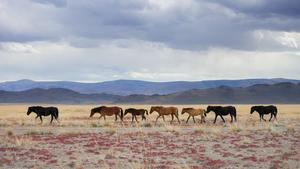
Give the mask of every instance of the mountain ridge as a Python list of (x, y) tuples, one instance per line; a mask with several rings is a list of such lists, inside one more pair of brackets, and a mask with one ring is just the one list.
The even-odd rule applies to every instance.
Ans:
[(90, 83), (67, 81), (35, 81), (27, 79), (23, 79), (16, 81), (9, 81), (0, 83), (0, 90), (11, 91), (22, 91), (37, 88), (47, 89), (52, 88), (63, 88), (72, 90), (77, 92), (86, 94), (103, 93), (126, 96), (126, 95), (137, 94), (144, 94), (148, 95), (155, 94), (169, 94), (177, 92), (184, 91), (192, 89), (202, 89), (215, 88), (220, 86), (239, 87), (246, 87), (257, 84), (272, 84), (284, 82), (299, 83), (300, 80), (279, 78), (275, 78), (271, 79), (251, 79), (229, 80), (216, 80), (194, 81), (182, 81), (160, 82), (154, 82), (138, 80), (119, 80)]
[(266, 84), (258, 84), (247, 87), (236, 87), (220, 86), (215, 88), (203, 89), (192, 89), (184, 91), (172, 93), (173, 94), (154, 94), (150, 95), (138, 94), (134, 94), (126, 96), (116, 95), (103, 93), (99, 94), (84, 94), (69, 89), (59, 88), (44, 89), (36, 88), (23, 91), (8, 91), (0, 90), (0, 103), (28, 103), (75, 104), (89, 104), (93, 103), (102, 104), (228, 104), (238, 103), (241, 104), (269, 104), (274, 103), (293, 104), (300, 103), (300, 83), (294, 84), (296, 83), (283, 82), (285, 83), (278, 83), (270, 85)]

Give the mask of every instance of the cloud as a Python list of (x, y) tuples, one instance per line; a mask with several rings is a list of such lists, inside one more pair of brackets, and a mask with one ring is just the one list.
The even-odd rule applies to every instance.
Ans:
[(28, 78), (44, 80), (62, 80), (95, 81), (118, 79), (138, 79), (158, 81), (215, 79), (230, 78), (273, 77), (282, 77), (299, 78), (300, 71), (296, 63), (299, 63), (300, 24), (299, 9), (299, 2), (295, 0), (288, 1), (274, 0), (251, 0), (247, 1), (237, 0), (225, 0), (221, 1), (211, 0), (174, 0), (170, 1), (152, 0), (143, 1), (137, 0), (112, 0), (102, 1), (66, 0), (0, 0), (0, 78), (10, 80), (24, 78)]
[[(52, 41), (65, 41), (77, 47), (88, 47), (96, 45), (97, 41), (125, 39), (135, 39), (152, 42), (163, 43), (173, 48), (189, 50), (206, 50), (213, 47), (227, 48), (241, 50), (288, 50), (293, 47), (280, 43), (272, 38), (262, 40), (258, 40), (255, 33), (259, 30), (278, 32), (299, 32), (300, 25), (299, 12), (299, 2), (295, 0), (288, 1), (274, 0), (276, 1), (264, 0), (238, 1), (227, 0), (223, 1), (191, 0), (185, 0), (163, 1), (155, 0), (143, 1), (135, 0), (123, 1), (119, 0), (115, 1), (90, 1), (76, 0), (72, 1), (60, 0), (49, 1), (47, 0), (34, 0), (28, 1), (4, 0), (0, 5), (1, 10), (0, 17), (0, 41), (15, 42)], [(52, 5), (60, 8), (53, 8)]]
[[(212, 48), (206, 51), (192, 51), (176, 49), (171, 48), (166, 45), (143, 41), (120, 41), (108, 41), (96, 47), (90, 48), (78, 48), (71, 46), (66, 42), (54, 43), (43, 42), (30, 44), (40, 52), (37, 54), (19, 53), (0, 50), (1, 63), (0, 64), (0, 76), (2, 80), (11, 80), (27, 78), (39, 80), (63, 80), (86, 81), (100, 81), (122, 79), (133, 79), (157, 81), (196, 80), (219, 79), (258, 78), (262, 77), (267, 78), (280, 77), (300, 79), (300, 69), (298, 65), (300, 61), (299, 53), (291, 52), (271, 52), (245, 51), (216, 48)], [(125, 47), (121, 44), (127, 44)]]
[(37, 51), (32, 45), (20, 43), (0, 43), (0, 50), (3, 50), (8, 52), (25, 53), (38, 53), (38, 49)]
[(38, 3), (47, 5), (51, 4), (49, 5), (54, 5), (56, 7), (66, 7), (67, 3), (67, 0), (32, 0), (30, 1)]
[(234, 10), (234, 11), (241, 12), (252, 15), (256, 17), (289, 17), (296, 18), (300, 16), (300, 1), (296, 0), (283, 1), (281, 0), (251, 0), (247, 1), (239, 0), (226, 0), (218, 1), (214, 0), (214, 2), (228, 7)]

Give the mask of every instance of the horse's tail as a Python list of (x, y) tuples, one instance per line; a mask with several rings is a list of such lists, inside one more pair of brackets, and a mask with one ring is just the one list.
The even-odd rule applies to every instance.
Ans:
[(233, 107), (233, 113), (235, 121), (237, 121), (236, 116), (237, 116), (236, 109), (237, 108)]
[(278, 110), (279, 109), (276, 109), (278, 108), (274, 106), (274, 115), (276, 119), (277, 117), (276, 118)]
[(58, 119), (59, 115), (59, 111), (56, 107), (55, 112), (55, 118)]
[(123, 122), (124, 113), (123, 115), (123, 110), (124, 109), (120, 108), (121, 115), (121, 119)]

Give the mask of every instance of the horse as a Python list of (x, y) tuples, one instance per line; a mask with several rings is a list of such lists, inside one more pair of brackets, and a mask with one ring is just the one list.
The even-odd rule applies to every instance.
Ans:
[(35, 119), (37, 119), (39, 117), (41, 121), (41, 123), (43, 123), (42, 116), (47, 116), (51, 115), (51, 119), (50, 123), (51, 125), (54, 117), (59, 123), (58, 118), (59, 112), (57, 107), (50, 107), (34, 106), (30, 106), (32, 107), (28, 107), (27, 115), (30, 115), (32, 111), (33, 112), (37, 114), (35, 115), (37, 115)]
[(103, 117), (106, 122), (106, 114), (107, 116), (111, 116), (115, 115), (115, 120), (116, 122), (118, 118), (117, 117), (119, 116), (122, 122), (123, 120), (123, 112), (122, 108), (116, 106), (112, 107), (100, 106), (101, 107), (96, 107), (92, 109), (91, 110), (90, 118), (91, 117), (96, 113), (99, 113), (100, 115), (99, 119), (101, 119)]
[(188, 123), (188, 121), (190, 118), (191, 117), (193, 118), (194, 124), (195, 122), (194, 116), (199, 116), (200, 114), (201, 118), (201, 123), (204, 122), (205, 122), (206, 110), (202, 109), (188, 108), (183, 108), (181, 114), (183, 115), (184, 113), (188, 113), (189, 115), (187, 119), (186, 123)]
[(264, 121), (267, 121), (262, 117), (266, 114), (270, 114), (271, 112), (271, 116), (269, 120), (270, 122), (274, 115), (274, 119), (278, 120), (277, 119), (277, 107), (273, 105), (268, 105), (270, 106), (252, 106), (250, 111), (250, 115), (251, 114), (256, 111), (257, 113), (258, 111), (260, 118), (260, 122), (263, 118)]
[(215, 118), (214, 123), (216, 123), (217, 116), (220, 116), (225, 124), (225, 121), (223, 117), (224, 116), (228, 115), (229, 113), (231, 117), (231, 124), (233, 121), (233, 117), (237, 122), (236, 117), (236, 108), (233, 106), (208, 106), (207, 109), (206, 113), (209, 113), (211, 111), (215, 112)]
[(124, 118), (126, 114), (131, 113), (132, 115), (132, 121), (133, 123), (135, 117), (136, 122), (138, 122), (137, 117), (135, 116), (140, 115), (142, 116), (142, 120), (146, 120), (145, 114), (148, 115), (148, 111), (145, 109), (139, 109), (129, 108), (125, 110), (124, 113)]
[(162, 116), (163, 120), (165, 121), (164, 115), (171, 115), (172, 117), (171, 123), (173, 122), (174, 116), (177, 118), (179, 124), (180, 122), (180, 121), (178, 117), (178, 109), (175, 107), (170, 107), (156, 106), (152, 106), (150, 110), (150, 114), (155, 111), (158, 112), (159, 116), (156, 118), (155, 125), (156, 123), (158, 119), (158, 118)]

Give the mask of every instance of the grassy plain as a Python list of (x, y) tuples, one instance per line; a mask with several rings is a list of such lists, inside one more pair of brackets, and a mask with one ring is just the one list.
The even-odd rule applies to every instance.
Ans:
[[(131, 115), (127, 115), (122, 123), (119, 121), (115, 122), (113, 117), (107, 117), (106, 121), (98, 119), (99, 115), (89, 119), (91, 108), (97, 105), (55, 105), (60, 109), (59, 122), (49, 125), (50, 117), (45, 117), (42, 125), (33, 114), (26, 116), (27, 107), (32, 104), (0, 104), (0, 168), (300, 168), (300, 105), (277, 105), (279, 111), (278, 116), (278, 121), (266, 122), (260, 122), (258, 114), (249, 112), (251, 105), (236, 105), (238, 114), (236, 123), (229, 123), (230, 117), (225, 117), (225, 124), (218, 118), (217, 123), (213, 125), (214, 113), (209, 113), (204, 124), (199, 123), (201, 117), (196, 117), (197, 123), (193, 123), (192, 119), (186, 124), (187, 115), (180, 115), (181, 125), (176, 121), (170, 124), (170, 117), (166, 117), (166, 123), (161, 118), (156, 125), (154, 123), (157, 113), (147, 116), (147, 121), (142, 122), (139, 116), (139, 123), (131, 123)], [(119, 105), (124, 109), (129, 107), (150, 109), (150, 105)], [(206, 108), (207, 105), (174, 105), (180, 110), (184, 107)], [(269, 115), (264, 118), (269, 120)]]

